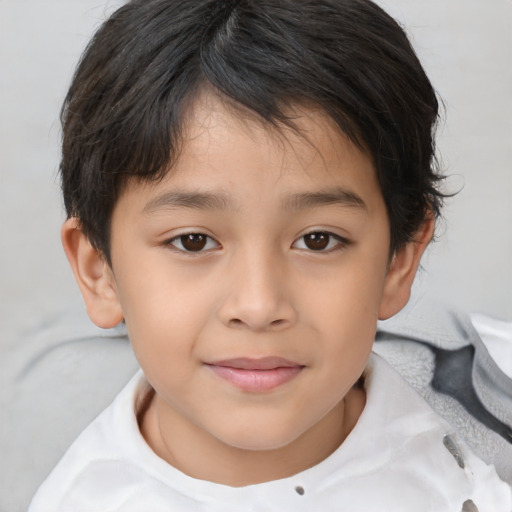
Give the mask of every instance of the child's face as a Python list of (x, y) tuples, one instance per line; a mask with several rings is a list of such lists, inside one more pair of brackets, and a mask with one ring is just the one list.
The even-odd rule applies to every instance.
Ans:
[(371, 349), (379, 315), (394, 300), (389, 277), (389, 227), (384, 203), (370, 157), (351, 144), (320, 112), (302, 109), (297, 124), (306, 133), (304, 138), (289, 130), (279, 136), (261, 124), (231, 111), (207, 94), (199, 100), (187, 126), (185, 144), (174, 169), (160, 182), (151, 184), (130, 183), (117, 202), (112, 219), (112, 281), (138, 361), (155, 390), (160, 413), (174, 431), (187, 427), (199, 439), (214, 439), (232, 447), (263, 450), (281, 447), (313, 432), (324, 436), (340, 426), (345, 396), (360, 377)]

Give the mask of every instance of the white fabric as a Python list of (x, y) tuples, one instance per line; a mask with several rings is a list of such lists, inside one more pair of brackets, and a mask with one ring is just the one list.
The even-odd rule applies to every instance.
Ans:
[(471, 314), (471, 320), (475, 328), (478, 332), (480, 336), (491, 356), (498, 366), (508, 377), (512, 378), (512, 321), (506, 321), (495, 319), (485, 315), (479, 314)]
[[(466, 500), (472, 500), (479, 512), (510, 512), (512, 508), (511, 488), (498, 478), (493, 468), (486, 465), (454, 437), (455, 443), (465, 465), (463, 470), (442, 441), (452, 431), (382, 358), (372, 354), (365, 374), (367, 404), (355, 428), (339, 449), (317, 466), (289, 478), (251, 486), (236, 488), (194, 479), (178, 471), (153, 453), (140, 434), (135, 417), (134, 406), (137, 393), (145, 384), (144, 376), (139, 372), (115, 400), (79, 437), (35, 496), (29, 512), (186, 511), (321, 511), (348, 510), (355, 512), (381, 512), (385, 510), (416, 512), (460, 512)], [(295, 490), (299, 486), (305, 490), (302, 495)]]

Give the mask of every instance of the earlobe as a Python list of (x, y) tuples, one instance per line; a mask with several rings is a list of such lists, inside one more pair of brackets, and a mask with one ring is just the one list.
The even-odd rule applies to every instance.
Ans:
[(379, 319), (384, 320), (391, 317), (400, 311), (407, 303), (409, 299), (413, 282), (423, 254), (426, 248), (432, 239), (434, 232), (435, 222), (433, 218), (429, 217), (421, 226), (415, 235), (414, 239), (398, 250), (393, 256), (386, 278), (383, 295), (379, 311)]
[(104, 328), (114, 327), (122, 321), (123, 315), (117, 292), (115, 280), (112, 270), (102, 254), (93, 247), (81, 229), (78, 219), (70, 218), (64, 224), (61, 231), (62, 244), (85, 303), (89, 317), (98, 326)]

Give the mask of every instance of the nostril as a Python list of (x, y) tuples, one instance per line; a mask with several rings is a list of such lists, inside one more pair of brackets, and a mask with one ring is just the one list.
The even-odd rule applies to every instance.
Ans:
[(253, 329), (280, 329), (286, 326), (287, 322), (285, 319), (277, 319), (265, 324), (265, 326), (261, 325), (254, 324), (249, 321), (244, 321), (238, 318), (231, 318), (228, 323), (229, 327), (236, 329), (245, 328), (247, 327)]

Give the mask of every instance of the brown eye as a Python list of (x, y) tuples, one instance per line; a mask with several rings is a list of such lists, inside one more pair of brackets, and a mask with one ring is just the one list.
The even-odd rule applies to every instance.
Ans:
[(169, 241), (168, 244), (181, 251), (186, 252), (200, 252), (206, 250), (218, 248), (219, 244), (212, 238), (202, 233), (191, 233), (179, 236)]
[(311, 250), (318, 251), (325, 250), (329, 245), (331, 237), (328, 233), (317, 232), (315, 233), (311, 233), (303, 237), (305, 246)]
[(335, 250), (343, 248), (351, 244), (351, 242), (335, 234), (328, 232), (316, 231), (305, 234), (294, 242), (293, 247), (297, 249), (328, 253)]
[(184, 235), (180, 237), (181, 243), (185, 250), (190, 251), (201, 251), (206, 246), (207, 240), (207, 236), (200, 234), (187, 234), (189, 235)]

